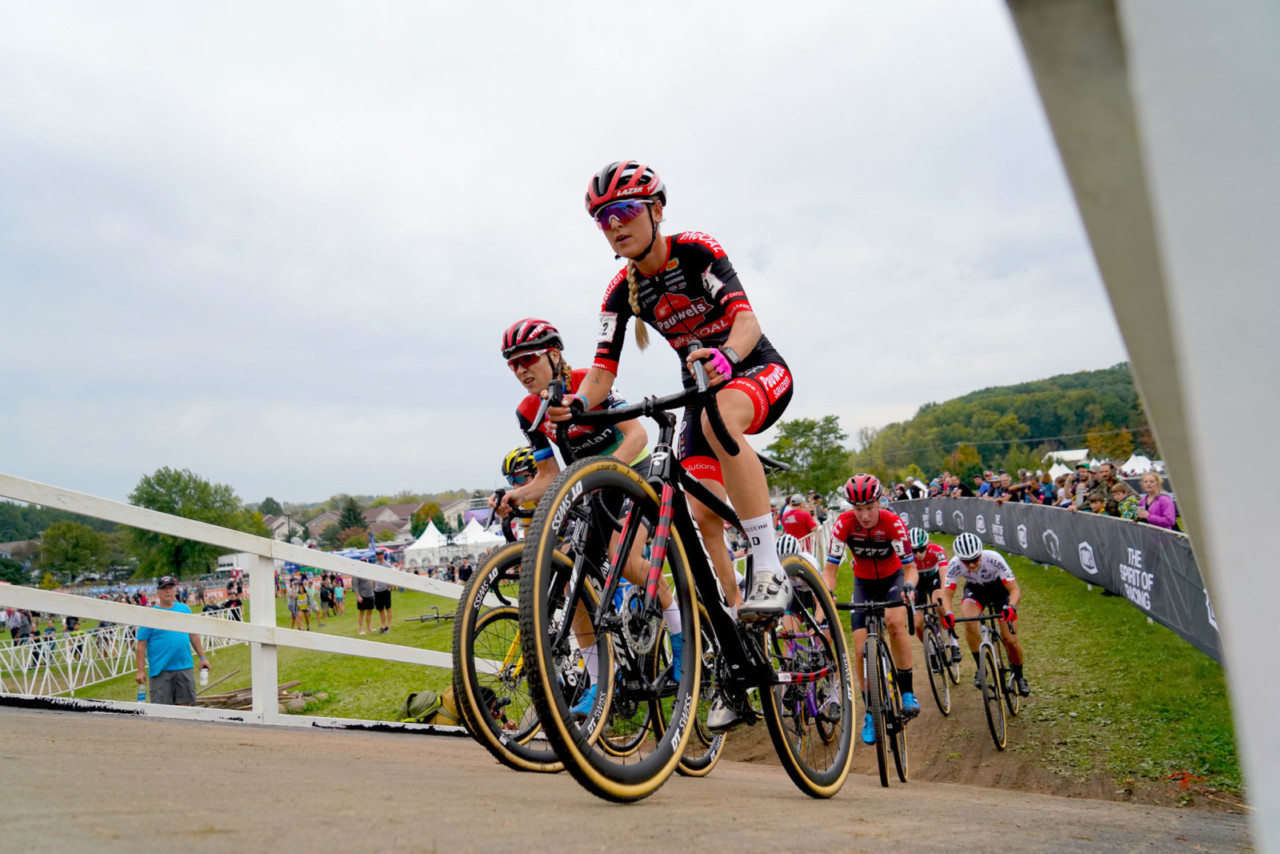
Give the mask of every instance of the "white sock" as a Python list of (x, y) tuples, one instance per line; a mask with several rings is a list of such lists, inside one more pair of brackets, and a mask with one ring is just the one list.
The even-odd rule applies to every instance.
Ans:
[(585, 668), (592, 685), (596, 685), (598, 680), (598, 670), (599, 666), (597, 649), (595, 644), (581, 647), (581, 653), (584, 660)]
[(743, 528), (748, 537), (750, 551), (756, 570), (768, 570), (778, 577), (786, 577), (776, 552), (775, 531), (771, 514), (767, 513), (761, 516), (743, 520)]
[(677, 601), (673, 597), (673, 601), (671, 605), (663, 609), (663, 614), (666, 624), (668, 632), (672, 634), (682, 634), (682, 622)]

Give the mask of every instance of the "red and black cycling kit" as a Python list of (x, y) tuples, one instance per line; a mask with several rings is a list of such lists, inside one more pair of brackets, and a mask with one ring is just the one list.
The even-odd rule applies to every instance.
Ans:
[[(681, 357), (681, 377), (685, 388), (695, 383), (683, 360), (683, 351), (695, 341), (708, 348), (724, 346), (737, 313), (751, 310), (747, 297), (724, 250), (716, 240), (702, 232), (687, 232), (667, 238), (668, 260), (662, 271), (650, 278), (637, 276), (638, 318), (659, 332)], [(784, 360), (763, 334), (752, 350), (733, 368), (733, 377), (723, 387), (742, 390), (752, 401), (755, 414), (746, 432), (752, 434), (765, 430), (782, 416), (793, 392), (792, 377)], [(593, 366), (616, 375), (628, 324), (636, 313), (631, 308), (625, 267), (613, 278), (606, 291), (601, 310), (599, 339)], [(686, 468), (697, 477), (720, 478), (718, 463), (699, 426), (701, 413), (686, 410), (680, 436), (680, 454)]]
[(831, 533), (827, 561), (836, 564), (841, 562), (847, 546), (851, 554), (855, 578), (875, 580), (891, 577), (906, 565), (914, 563), (906, 527), (899, 515), (880, 507), (877, 522), (869, 529), (860, 526), (852, 509), (839, 515)]
[(923, 554), (913, 558), (916, 564), (918, 572), (918, 577), (916, 593), (916, 605), (921, 606), (927, 604), (933, 592), (941, 587), (942, 575), (940, 571), (947, 566), (947, 560), (945, 548), (931, 542), (926, 548)]
[[(568, 428), (566, 438), (570, 453), (575, 460), (587, 456), (612, 454), (622, 443), (623, 435), (617, 426), (589, 427), (574, 425)], [(541, 462), (555, 455), (550, 443), (556, 439), (556, 424), (546, 417), (536, 430), (532, 430), (532, 421), (543, 402), (539, 394), (528, 394), (517, 407), (518, 421), (533, 451), (535, 461)], [(569, 393), (577, 392), (587, 373), (587, 369), (576, 369), (571, 372)], [(594, 409), (598, 411), (625, 405), (625, 401), (611, 391), (606, 400)], [(648, 454), (647, 450), (637, 460)]]

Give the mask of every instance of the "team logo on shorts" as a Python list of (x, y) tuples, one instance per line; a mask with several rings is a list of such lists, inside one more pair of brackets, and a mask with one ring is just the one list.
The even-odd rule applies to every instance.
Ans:
[(1023, 524), (1017, 525), (1017, 539), (1020, 546), (1024, 551), (1028, 548), (1028, 534), (1026, 526)]
[(1086, 541), (1082, 541), (1078, 547), (1078, 555), (1083, 570), (1091, 575), (1096, 575), (1099, 571), (1093, 549), (1090, 543)]

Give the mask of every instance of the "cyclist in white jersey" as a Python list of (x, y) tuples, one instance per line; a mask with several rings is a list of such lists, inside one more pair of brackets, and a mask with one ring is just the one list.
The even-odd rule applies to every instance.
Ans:
[[(1009, 631), (1010, 625), (1017, 620), (1017, 607), (1021, 599), (1020, 588), (1009, 565), (999, 553), (984, 549), (982, 542), (975, 534), (967, 532), (957, 537), (953, 545), (955, 555), (947, 565), (946, 577), (941, 588), (934, 593), (934, 601), (938, 603), (943, 625), (950, 630), (956, 625), (952, 610), (955, 591), (961, 581), (966, 582), (961, 606), (962, 615), (966, 617), (978, 616), (989, 603), (1001, 612), (1001, 635), (1007, 649), (1016, 687), (1021, 697), (1030, 695), (1029, 684), (1023, 674), (1023, 655), (1019, 637)], [(966, 643), (977, 665), (979, 660), (980, 633), (977, 622), (965, 622)], [(981, 686), (975, 675), (975, 687)]]

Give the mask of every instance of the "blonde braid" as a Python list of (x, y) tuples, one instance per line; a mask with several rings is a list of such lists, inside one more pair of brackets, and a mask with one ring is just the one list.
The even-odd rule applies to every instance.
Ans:
[(629, 288), (629, 303), (635, 317), (635, 340), (641, 351), (645, 350), (649, 343), (646, 325), (640, 318), (640, 307), (638, 297), (638, 283), (636, 275), (636, 265), (633, 260), (629, 260), (626, 269), (626, 275)]
[(572, 369), (565, 359), (561, 350), (560, 353), (560, 377), (567, 388), (571, 386), (572, 378)]

